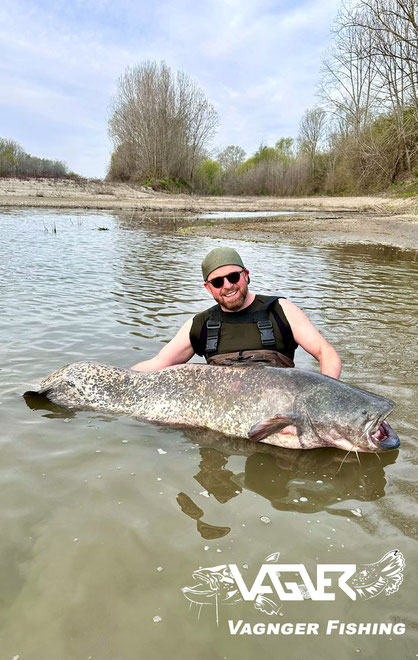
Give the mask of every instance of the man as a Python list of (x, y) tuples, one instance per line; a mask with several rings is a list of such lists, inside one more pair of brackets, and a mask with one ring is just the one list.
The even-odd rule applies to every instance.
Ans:
[(239, 254), (231, 248), (214, 248), (201, 263), (205, 288), (218, 304), (186, 321), (175, 337), (153, 358), (134, 365), (132, 369), (144, 372), (152, 372), (172, 365), (186, 363), (195, 354), (204, 355), (209, 364), (226, 365), (232, 364), (242, 365), (263, 363), (280, 367), (294, 367), (293, 354), (298, 345), (318, 360), (321, 373), (338, 379), (342, 362), (333, 347), (323, 338), (300, 308), (285, 298), (256, 295), (249, 291), (249, 270), (245, 267)]

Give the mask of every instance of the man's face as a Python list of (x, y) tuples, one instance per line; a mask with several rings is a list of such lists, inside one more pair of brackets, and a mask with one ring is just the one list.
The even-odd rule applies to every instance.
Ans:
[(241, 274), (238, 283), (232, 284), (227, 280), (225, 276), (234, 272), (238, 272), (242, 270), (241, 266), (227, 265), (218, 268), (211, 272), (208, 279), (212, 280), (217, 277), (224, 277), (222, 288), (216, 288), (209, 282), (204, 283), (205, 288), (210, 292), (216, 302), (228, 311), (236, 311), (240, 309), (246, 300), (248, 293), (248, 280), (249, 270), (244, 270)]

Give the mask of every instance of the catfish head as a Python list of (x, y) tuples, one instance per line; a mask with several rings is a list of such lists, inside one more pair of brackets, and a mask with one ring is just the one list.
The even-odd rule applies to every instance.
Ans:
[(187, 586), (182, 589), (184, 596), (193, 603), (204, 605), (210, 603), (216, 597), (220, 602), (233, 604), (242, 601), (242, 597), (228, 566), (226, 564), (213, 567), (199, 569), (193, 572), (192, 577), (197, 583), (192, 586)]
[[(193, 586), (187, 586), (182, 589), (182, 592), (189, 601), (200, 606), (215, 603), (217, 609), (220, 604), (234, 604), (244, 601), (228, 565), (224, 564), (218, 566), (200, 569), (193, 572), (192, 576), (198, 583)], [(254, 608), (270, 616), (279, 612), (280, 608), (274, 601), (258, 593), (254, 601)], [(280, 553), (275, 553), (264, 560), (267, 561), (275, 561)]]
[(379, 452), (397, 448), (400, 443), (398, 436), (385, 420), (396, 405), (390, 400), (351, 386), (330, 377), (323, 377), (310, 388), (303, 387), (303, 372), (300, 372), (300, 393), (295, 396), (292, 410), (283, 412), (278, 411), (277, 415), (254, 424), (248, 433), (249, 439), (270, 441), (269, 436), (276, 433), (280, 434), (280, 441), (276, 443), (273, 437), (271, 443), (283, 446), (306, 448), (328, 447), (332, 446), (346, 451)]

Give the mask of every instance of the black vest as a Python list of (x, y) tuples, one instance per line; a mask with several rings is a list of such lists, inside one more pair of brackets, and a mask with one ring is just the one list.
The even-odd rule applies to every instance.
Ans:
[[(280, 352), (293, 360), (294, 354), (297, 344), (294, 339), (292, 331), (283, 311), (277, 301), (280, 296), (256, 296), (255, 301), (247, 308), (238, 312), (223, 312), (218, 304), (194, 317), (190, 337), (193, 348), (197, 354), (202, 355), (207, 359), (215, 355), (237, 351), (266, 349)], [(252, 324), (251, 328), (247, 324)], [(252, 309), (255, 305), (256, 309)]]

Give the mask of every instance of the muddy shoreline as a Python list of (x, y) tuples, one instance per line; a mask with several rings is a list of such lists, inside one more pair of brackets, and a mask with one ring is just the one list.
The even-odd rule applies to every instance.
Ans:
[(356, 243), (386, 246), (402, 249), (418, 251), (418, 216), (396, 216), (365, 213), (359, 212), (355, 214), (348, 212), (344, 214), (325, 213), (308, 216), (284, 216), (274, 219), (268, 218), (262, 222), (239, 222), (224, 224), (219, 224), (215, 227), (193, 227), (186, 230), (195, 235), (222, 239), (226, 241), (237, 240), (280, 242), (292, 243), (302, 245), (321, 245), (352, 244)]
[[(344, 243), (378, 244), (413, 250), (418, 250), (418, 200), (413, 198), (403, 199), (380, 196), (280, 198), (270, 197), (205, 197), (193, 195), (172, 195), (154, 191), (144, 187), (98, 181), (62, 179), (0, 179), (0, 209), (43, 208), (70, 210), (108, 210), (132, 212), (132, 217), (161, 213), (181, 220), (179, 232), (228, 240), (271, 241), (283, 241), (302, 244), (330, 245)], [(298, 214), (252, 219), (219, 218), (206, 220), (196, 218), (197, 214), (221, 211), (258, 211), (298, 212)]]

